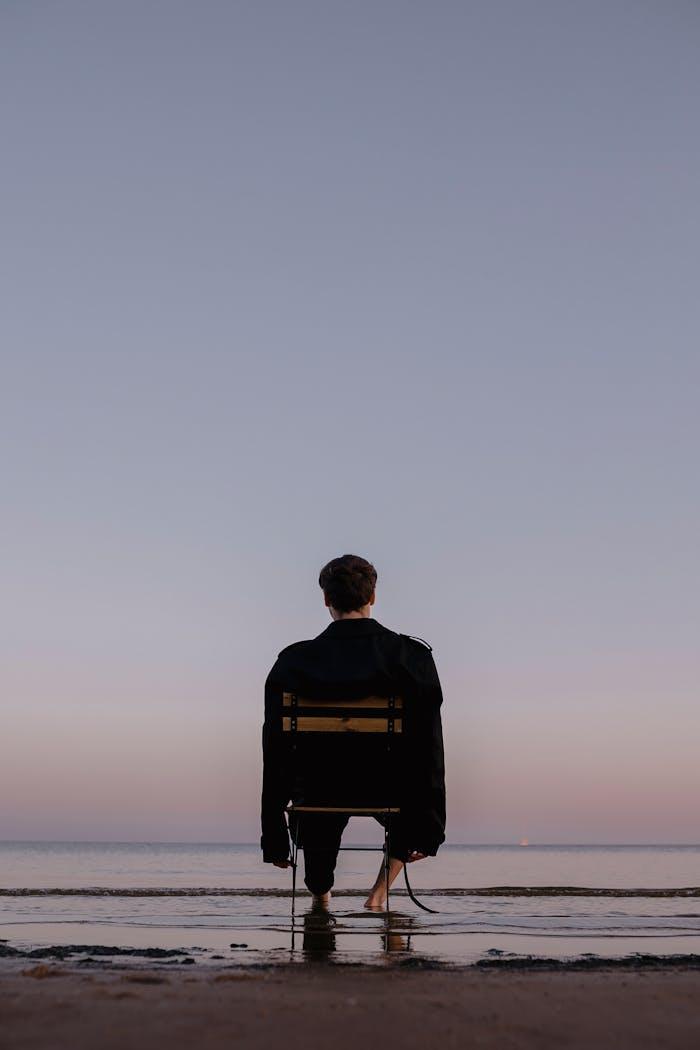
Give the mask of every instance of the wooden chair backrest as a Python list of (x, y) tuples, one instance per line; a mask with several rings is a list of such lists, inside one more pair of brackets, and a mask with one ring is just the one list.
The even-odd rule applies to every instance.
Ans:
[(283, 705), (282, 728), (284, 733), (380, 733), (392, 736), (403, 732), (403, 701), (401, 697), (387, 697), (371, 696), (350, 700), (324, 700), (304, 698), (295, 693), (283, 692)]

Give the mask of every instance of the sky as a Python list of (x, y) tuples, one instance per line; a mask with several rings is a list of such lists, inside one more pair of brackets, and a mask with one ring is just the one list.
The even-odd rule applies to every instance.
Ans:
[(263, 681), (280, 648), (326, 627), (317, 571), (330, 558), (349, 551), (370, 558), (380, 572), (375, 616), (382, 624), (430, 640), (443, 685), (449, 842), (697, 843), (700, 839), (699, 562), (700, 138), (698, 134), (700, 7), (692, 2), (516, 0), (352, 0), (106, 0), (6, 1), (0, 7), (0, 202), (0, 442), (2, 518), (0, 839), (257, 841)]

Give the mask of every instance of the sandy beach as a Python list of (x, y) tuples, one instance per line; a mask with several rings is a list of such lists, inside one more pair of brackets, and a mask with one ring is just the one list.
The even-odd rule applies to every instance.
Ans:
[(562, 1047), (584, 1050), (626, 1047), (683, 1050), (700, 1044), (700, 970), (674, 967), (649, 970), (601, 969), (596, 971), (522, 972), (475, 969), (419, 972), (319, 965), (192, 972), (192, 968), (138, 968), (81, 970), (68, 963), (43, 962), (27, 964), (4, 965), (0, 977), (0, 1045), (8, 1050), (116, 1050), (162, 1046), (215, 1050), (233, 1045), (262, 1048), (284, 1045), (287, 1050), (331, 1046), (338, 1050), (367, 1046), (413, 1048), (439, 1046), (443, 1049), (469, 1046), (509, 1050)]

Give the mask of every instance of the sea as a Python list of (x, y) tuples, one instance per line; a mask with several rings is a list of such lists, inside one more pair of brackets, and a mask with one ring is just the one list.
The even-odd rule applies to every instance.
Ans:
[(303, 886), (303, 865), (300, 859), (295, 906), (292, 914), (292, 873), (262, 863), (258, 845), (206, 843), (0, 842), (0, 955), (70, 958), (83, 963), (127, 957), (211, 966), (231, 966), (320, 961), (365, 964), (439, 965), (496, 964), (508, 961), (640, 958), (700, 954), (700, 845), (444, 845), (437, 856), (407, 866), (415, 902), (409, 895), (402, 875), (394, 885), (387, 912), (367, 912), (362, 904), (379, 866), (382, 854), (366, 849), (341, 852), (330, 909), (316, 909)]

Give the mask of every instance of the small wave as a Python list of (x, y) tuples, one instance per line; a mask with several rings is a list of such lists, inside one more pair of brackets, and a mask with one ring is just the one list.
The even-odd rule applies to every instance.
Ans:
[[(669, 898), (676, 897), (695, 898), (700, 897), (700, 887), (660, 888), (587, 887), (567, 886), (495, 886), (491, 887), (457, 887), (421, 889), (417, 891), (424, 897), (600, 897), (623, 898)], [(279, 898), (292, 897), (291, 889), (228, 887), (64, 887), (50, 888), (16, 887), (12, 888), (0, 888), (0, 897), (80, 896), (85, 897), (259, 897)], [(358, 889), (338, 889), (333, 892), (335, 897), (356, 897), (365, 896), (365, 891)], [(392, 896), (408, 896), (404, 889), (392, 890)], [(303, 889), (298, 895), (307, 895)]]

